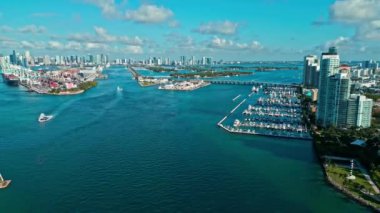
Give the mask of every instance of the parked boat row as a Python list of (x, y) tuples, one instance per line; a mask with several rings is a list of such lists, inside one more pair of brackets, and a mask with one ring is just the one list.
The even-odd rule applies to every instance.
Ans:
[[(310, 137), (307, 127), (304, 124), (302, 120), (302, 114), (301, 103), (298, 97), (298, 89), (293, 87), (273, 86), (260, 86), (256, 87), (252, 87), (252, 91), (248, 97), (247, 102), (251, 102), (244, 111), (242, 111), (241, 116), (235, 117), (234, 120), (230, 120), (231, 124), (229, 125), (223, 125), (224, 119), (217, 124), (227, 131), (234, 133), (248, 134), (263, 135), (303, 139), (309, 139)], [(251, 96), (254, 96), (254, 102), (251, 101)], [(234, 109), (235, 112), (241, 104)]]
[(234, 125), (234, 127), (249, 127), (265, 129), (274, 130), (279, 130), (293, 132), (298, 132), (302, 133), (303, 132), (307, 132), (307, 128), (299, 124), (300, 125), (295, 125), (288, 123), (282, 123), (282, 124), (270, 122), (242, 122), (239, 120), (235, 120)]

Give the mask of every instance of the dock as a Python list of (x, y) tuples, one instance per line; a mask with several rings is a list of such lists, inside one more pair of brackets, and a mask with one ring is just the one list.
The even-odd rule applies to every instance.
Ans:
[(287, 84), (275, 83), (265, 82), (249, 81), (231, 80), (206, 80), (204, 81), (212, 84), (227, 85), (246, 85), (255, 86), (274, 87), (299, 87), (299, 85), (295, 84)]
[(127, 68), (132, 74), (134, 78), (134, 79), (138, 79), (140, 76), (140, 75), (132, 66), (128, 66)]
[(233, 99), (231, 100), (234, 102), (242, 96), (240, 95), (237, 96)]
[[(312, 139), (307, 128), (302, 121), (302, 111), (300, 101), (298, 97), (299, 91), (297, 87), (287, 85), (277, 84), (274, 86), (263, 86), (261, 85), (257, 88), (253, 85), (252, 92), (226, 115), (217, 125), (230, 133), (256, 135), (287, 138), (308, 140)], [(240, 114), (236, 115), (233, 124), (231, 120), (228, 120), (227, 125), (223, 123), (231, 116), (245, 103), (253, 96), (259, 96), (252, 105), (248, 105), (246, 109)], [(239, 96), (232, 100), (236, 100)]]

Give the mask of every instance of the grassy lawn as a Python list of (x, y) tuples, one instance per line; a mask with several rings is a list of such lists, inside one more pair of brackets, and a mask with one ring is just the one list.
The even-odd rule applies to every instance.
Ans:
[(374, 192), (371, 186), (365, 178), (360, 172), (360, 171), (355, 169), (353, 174), (357, 177), (356, 178), (355, 180), (347, 180), (346, 178), (348, 175), (350, 171), (348, 168), (344, 168), (339, 166), (339, 165), (330, 164), (326, 169), (327, 174), (329, 175), (331, 179), (351, 192), (357, 196), (361, 197), (366, 200), (368, 201), (378, 208), (380, 208), (380, 203), (379, 203), (361, 192), (362, 189), (371, 193), (375, 193)]
[(380, 182), (380, 170), (376, 169), (375, 171), (374, 169), (371, 173), (371, 177), (373, 181), (374, 181), (377, 186), (379, 186)]
[(156, 83), (149, 82), (143, 81), (139, 81), (139, 84), (144, 87), (153, 86), (158, 84)]

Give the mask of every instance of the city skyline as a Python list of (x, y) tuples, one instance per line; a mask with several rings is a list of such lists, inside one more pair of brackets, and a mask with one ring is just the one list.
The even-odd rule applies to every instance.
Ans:
[[(305, 54), (317, 54), (330, 46), (337, 46), (343, 58), (349, 60), (378, 59), (380, 34), (378, 26), (380, 22), (380, 16), (377, 12), (380, 6), (379, 0), (331, 0), (319, 1), (310, 8), (310, 1), (260, 0), (249, 2), (220, 3), (212, 1), (204, 2), (196, 0), (185, 4), (184, 2), (152, 1), (77, 0), (48, 2), (43, 0), (30, 2), (22, 2), (23, 7), (15, 7), (21, 1), (4, 2), (0, 11), (1, 31), (0, 42), (1, 53), (6, 54), (15, 49), (20, 52), (29, 50), (37, 55), (78, 55), (90, 53), (97, 54), (104, 53), (109, 54), (111, 58), (128, 58), (143, 59), (150, 56), (178, 58), (182, 55), (200, 57), (204, 56), (227, 60), (300, 60)], [(14, 8), (17, 8), (17, 16), (14, 15)]]

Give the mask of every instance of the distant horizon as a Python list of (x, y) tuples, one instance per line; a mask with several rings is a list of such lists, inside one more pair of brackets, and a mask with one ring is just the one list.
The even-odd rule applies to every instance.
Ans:
[[(337, 46), (342, 58), (348, 60), (380, 60), (380, 31), (378, 26), (380, 22), (380, 2), (371, 0), (322, 0), (310, 6), (310, 2), (298, 0), (291, 1), (283, 0), (265, 0), (221, 2), (195, 0), (182, 2), (163, 0), (144, 1), (136, 0), (64, 0), (48, 1), (44, 0), (26, 1), (15, 0), (3, 2), (0, 12), (0, 49), (7, 53), (15, 49), (21, 52), (29, 49), (35, 55), (65, 55), (107, 52), (113, 58), (145, 58), (151, 56), (177, 58), (183, 55), (201, 57), (203, 56), (229, 60), (252, 60), (265, 61), (298, 60), (309, 54), (319, 55), (330, 46)], [(17, 15), (14, 15), (14, 8), (18, 8)]]

